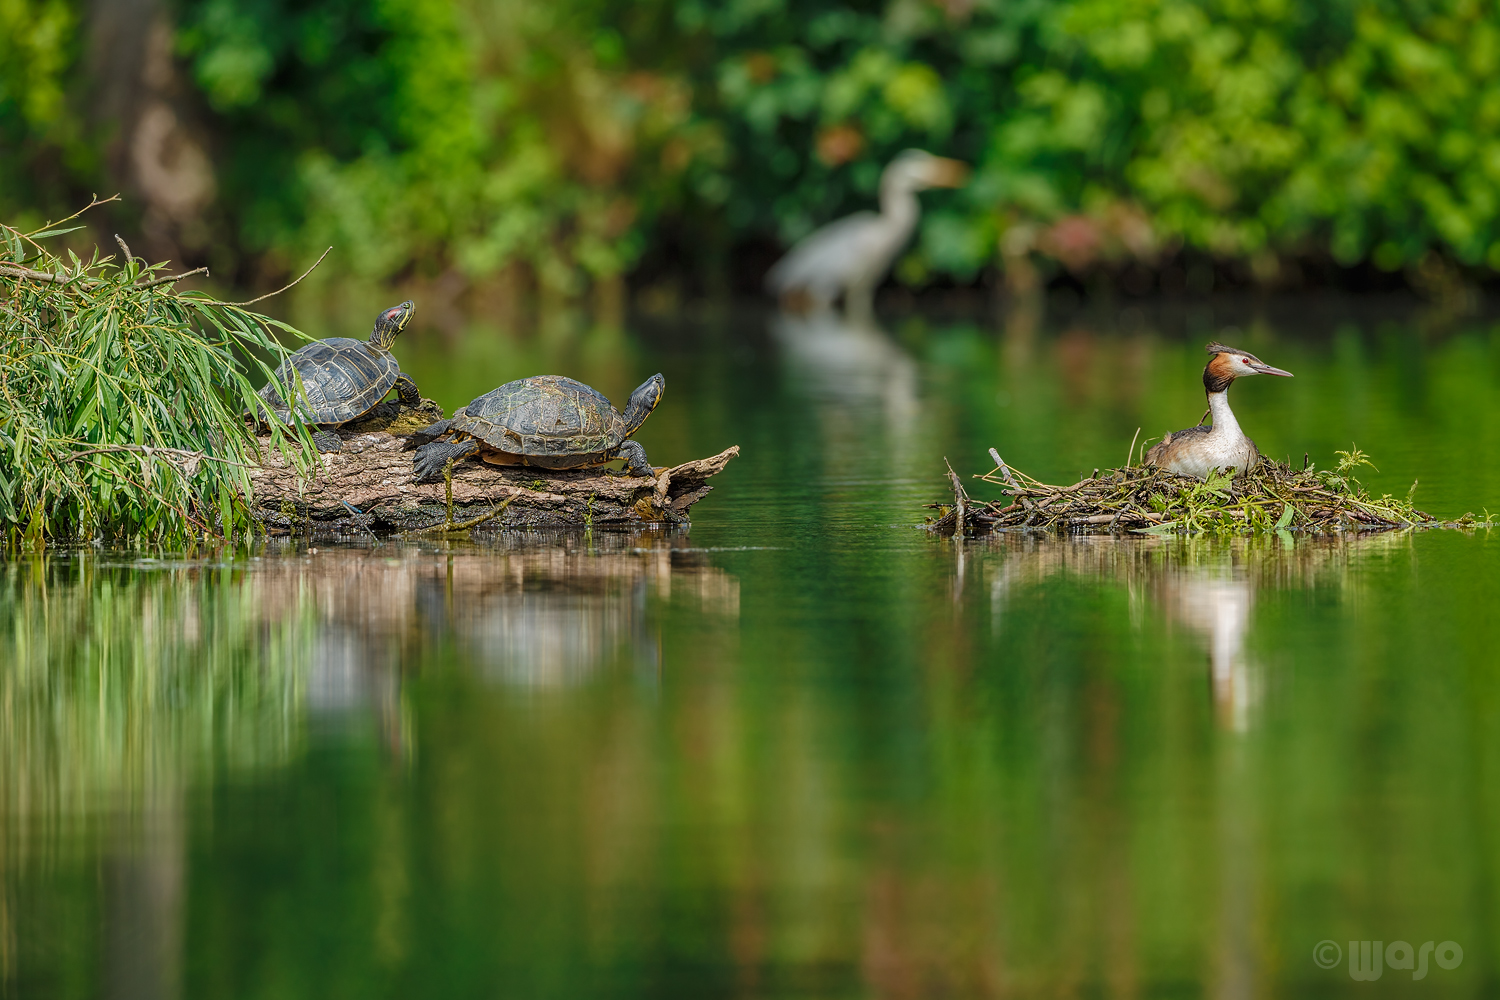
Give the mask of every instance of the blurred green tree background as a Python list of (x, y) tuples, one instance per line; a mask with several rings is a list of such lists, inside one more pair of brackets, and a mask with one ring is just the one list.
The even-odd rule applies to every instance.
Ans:
[(1052, 273), (1110, 273), (1145, 291), (1166, 262), (1190, 257), (1251, 282), (1296, 281), (1305, 267), (1487, 277), (1500, 267), (1500, 22), (1493, 0), (928, 0), (846, 3), (779, 0), (134, 0), (95, 6), (77, 0), (0, 0), (0, 210), (13, 220), (53, 214), (91, 191), (125, 190), (130, 211), (156, 252), (213, 265), (219, 277), (254, 285), (275, 282), (332, 243), (331, 271), (379, 281), (414, 275), (480, 281), (511, 273), (563, 297), (613, 283), (646, 263), (698, 273), (743, 271), (746, 246), (770, 250), (873, 200), (882, 165), (903, 147), (920, 146), (976, 165), (969, 188), (930, 196), (920, 238), (896, 272), (909, 285), (943, 276), (964, 282), (993, 267), (1021, 285)]

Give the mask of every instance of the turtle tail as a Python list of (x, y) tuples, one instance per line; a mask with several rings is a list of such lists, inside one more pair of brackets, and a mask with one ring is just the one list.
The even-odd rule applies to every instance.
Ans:
[(480, 443), (471, 437), (461, 442), (431, 442), (419, 448), (413, 458), (414, 481), (421, 482), (434, 481), (443, 477), (444, 467), (450, 459), (455, 462), (474, 454), (480, 450)]

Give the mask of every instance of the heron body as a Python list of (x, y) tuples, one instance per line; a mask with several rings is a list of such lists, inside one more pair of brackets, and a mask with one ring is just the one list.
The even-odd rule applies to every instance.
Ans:
[(860, 212), (828, 224), (805, 237), (773, 266), (766, 279), (767, 288), (784, 302), (801, 296), (820, 309), (829, 309), (842, 294), (847, 312), (868, 315), (872, 312), (874, 291), (912, 235), (921, 216), (917, 192), (931, 187), (957, 187), (966, 179), (968, 167), (958, 161), (937, 157), (919, 150), (907, 150), (891, 162), (881, 176), (880, 212)]
[(1258, 374), (1292, 377), (1291, 373), (1266, 365), (1252, 354), (1212, 342), (1206, 349), (1213, 355), (1203, 371), (1203, 379), (1212, 421), (1211, 427), (1201, 425), (1170, 433), (1146, 453), (1144, 462), (1178, 474), (1205, 480), (1215, 470), (1233, 470), (1238, 473), (1250, 472), (1259, 463), (1260, 454), (1255, 444), (1242, 430), (1228, 402), (1227, 393), (1235, 378)]

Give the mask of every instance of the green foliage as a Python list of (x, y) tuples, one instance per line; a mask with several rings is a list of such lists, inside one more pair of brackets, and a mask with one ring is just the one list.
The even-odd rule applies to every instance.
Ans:
[(73, 60), (80, 12), (67, 0), (0, 0), (0, 200), (9, 200), (4, 193), (27, 189), (24, 179), (28, 161), (40, 155), (43, 149), (64, 147), (77, 127), (66, 106), (66, 75)]
[(681, 4), (704, 20), (722, 44), (719, 95), (737, 141), (729, 216), (734, 224), (772, 225), (787, 239), (873, 195), (880, 165), (904, 145), (920, 145), (969, 159), (980, 167), (971, 186), (927, 218), (920, 253), (940, 269), (965, 273), (985, 261), (1010, 229), (1009, 254), (1042, 253), (1078, 270), (1115, 255), (1152, 259), (1160, 249), (1186, 244), (1225, 258), (1253, 258), (1274, 271), (1275, 255), (1328, 251), (1345, 264), (1368, 259), (1389, 270), (1417, 260), (1434, 248), (1469, 264), (1500, 264), (1500, 148), (1490, 136), (1500, 111), (1500, 33), (1492, 3), (1309, 5), (1182, 0), (1163, 4), (1121, 0), (937, 5), (895, 0), (865, 13), (787, 3)]
[[(637, 219), (662, 196), (663, 142), (688, 118), (689, 96), (683, 85), (620, 64), (618, 45), (596, 30), (594, 5), (523, 2), (502, 5), (426, 0), (356, 0), (310, 5), (263, 0), (208, 0), (185, 5), (182, 47), (197, 82), (226, 125), (231, 149), (224, 186), (237, 195), (237, 218), (246, 249), (292, 257), (331, 243), (341, 249), (341, 267), (379, 279), (415, 265), (430, 274), (452, 265), (471, 275), (490, 274), (514, 262), (529, 265), (546, 286), (566, 294), (580, 290), (586, 280), (615, 276), (631, 263), (640, 247)], [(691, 149), (666, 155), (669, 176), (692, 158)]]
[[(45, 538), (141, 537), (174, 543), (250, 529), (248, 469), (256, 456), (255, 440), (242, 416), (256, 400), (241, 357), (282, 353), (269, 329), (285, 325), (197, 293), (176, 294), (171, 279), (140, 260), (93, 256), (87, 263), (69, 252), (66, 262), (43, 249), (40, 240), (73, 230), (53, 229), (26, 234), (0, 226), (0, 471), (0, 525), (39, 544)], [(301, 459), (279, 429), (273, 428), (273, 439), (290, 458)]]
[[(708, 255), (734, 241), (765, 235), (789, 242), (835, 216), (872, 204), (882, 165), (912, 145), (963, 158), (978, 168), (967, 190), (930, 193), (921, 237), (897, 274), (914, 283), (937, 271), (966, 277), (996, 258), (1051, 260), (1076, 271), (1133, 258), (1150, 264), (1182, 245), (1274, 275), (1281, 259), (1324, 255), (1392, 270), (1419, 265), (1434, 252), (1473, 268), (1500, 264), (1500, 19), (1494, 0), (1301, 4), (1231, 0), (956, 0), (839, 4), (826, 0), (564, 0), (314, 0), (185, 0), (177, 9), (179, 70), (199, 90), (215, 146), (220, 220), (247, 260), (262, 259), (273, 271), (333, 243), (336, 267), (374, 278), (455, 268), (475, 278), (521, 264), (563, 295), (627, 271), (666, 216)], [(49, 149), (72, 148), (73, 184), (103, 186), (78, 150), (83, 93), (69, 105), (63, 83), (76, 73), (85, 6), (78, 0), (8, 0), (0, 6), (0, 145), (6, 170), (31, 163), (32, 193), (42, 198)]]

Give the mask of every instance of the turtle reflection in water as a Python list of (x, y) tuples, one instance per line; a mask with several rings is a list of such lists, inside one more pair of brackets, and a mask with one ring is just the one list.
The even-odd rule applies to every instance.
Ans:
[(477, 454), (485, 461), (501, 465), (527, 465), (550, 469), (567, 469), (605, 464), (616, 459), (625, 459), (627, 474), (648, 477), (656, 475), (642, 445), (630, 438), (659, 402), (666, 382), (658, 373), (633, 391), (622, 415), (607, 398), (589, 386), (562, 376), (535, 376), (507, 383), (489, 392), (409, 438), (406, 448), (418, 447), (414, 460), (415, 479), (419, 482), (441, 478), (446, 463)]
[(414, 303), (409, 300), (380, 312), (368, 341), (345, 338), (330, 338), (309, 343), (285, 359), (259, 394), (265, 405), (257, 419), (265, 420), (267, 412), (282, 422), (290, 422), (292, 409), (287, 401), (300, 377), (301, 391), (296, 408), (297, 415), (320, 429), (311, 437), (321, 453), (341, 451), (342, 440), (330, 429), (357, 419), (372, 410), (394, 387), (402, 404), (416, 408), (422, 401), (415, 382), (403, 372), (390, 349), (397, 335), (406, 327), (414, 311)]

